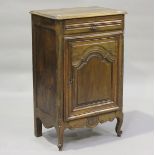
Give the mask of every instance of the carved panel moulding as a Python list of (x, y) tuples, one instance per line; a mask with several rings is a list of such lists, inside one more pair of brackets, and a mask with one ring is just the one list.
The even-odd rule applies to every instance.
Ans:
[(91, 106), (94, 104), (110, 104), (114, 102), (109, 99), (102, 99), (100, 100), (95, 100), (83, 103), (76, 103), (80, 106), (81, 104), (82, 106), (85, 105), (91, 104)]
[(83, 52), (86, 53), (81, 59), (75, 62), (74, 61), (72, 65), (76, 68), (80, 69), (81, 68), (88, 63), (88, 61), (92, 58), (96, 57), (100, 59), (101, 61), (106, 62), (111, 62), (115, 61), (115, 55), (111, 53), (113, 52), (111, 50), (107, 50), (107, 49), (101, 46), (93, 46), (89, 47)]

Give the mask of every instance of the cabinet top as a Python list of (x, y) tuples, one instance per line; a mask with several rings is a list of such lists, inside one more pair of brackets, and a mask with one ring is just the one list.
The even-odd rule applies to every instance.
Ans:
[(68, 8), (56, 9), (40, 10), (36, 10), (29, 12), (32, 14), (33, 14), (49, 18), (54, 19), (61, 20), (65, 19), (80, 18), (91, 17), (100, 16), (113, 15), (122, 14), (126, 14), (126, 11), (112, 9), (101, 7), (78, 7), (76, 8)]

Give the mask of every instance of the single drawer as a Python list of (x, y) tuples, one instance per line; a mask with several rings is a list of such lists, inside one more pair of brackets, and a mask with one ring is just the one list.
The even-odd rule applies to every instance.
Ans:
[(83, 33), (90, 32), (108, 31), (113, 30), (119, 30), (124, 29), (124, 16), (122, 15), (118, 15), (116, 16), (111, 16), (107, 18), (107, 16), (105, 17), (89, 18), (79, 19), (75, 19), (65, 20), (64, 31), (65, 34)]

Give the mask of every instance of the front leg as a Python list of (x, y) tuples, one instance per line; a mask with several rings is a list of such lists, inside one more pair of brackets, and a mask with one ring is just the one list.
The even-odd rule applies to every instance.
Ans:
[(57, 127), (56, 128), (58, 140), (58, 145), (57, 145), (60, 152), (62, 150), (63, 144), (64, 130), (63, 124), (59, 123)]
[(115, 130), (117, 134), (118, 137), (121, 137), (122, 131), (121, 129), (123, 121), (123, 113), (121, 111), (116, 118), (117, 120), (117, 122)]

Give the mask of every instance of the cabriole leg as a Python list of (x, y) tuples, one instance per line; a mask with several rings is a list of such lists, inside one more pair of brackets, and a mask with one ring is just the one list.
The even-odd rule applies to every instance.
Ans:
[(122, 113), (118, 116), (117, 117), (117, 122), (115, 130), (117, 134), (118, 137), (121, 137), (122, 131), (121, 129), (123, 121), (123, 114)]

